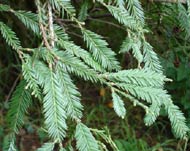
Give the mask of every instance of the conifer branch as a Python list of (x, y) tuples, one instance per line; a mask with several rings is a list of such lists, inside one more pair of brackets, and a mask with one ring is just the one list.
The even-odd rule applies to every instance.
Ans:
[(124, 119), (124, 118), (126, 114), (126, 110), (124, 106), (124, 102), (123, 101), (120, 97), (116, 92), (115, 93), (113, 88), (112, 91), (113, 105), (114, 109), (117, 114), (117, 115), (123, 119)]
[[(99, 151), (103, 148), (106, 149), (105, 145), (99, 140), (97, 141), (93, 135), (98, 131), (94, 131), (81, 122), (83, 107), (81, 103), (81, 95), (76, 86), (71, 78), (73, 74), (93, 83), (99, 83), (107, 86), (111, 89), (113, 102), (113, 107), (116, 113), (119, 117), (124, 118), (126, 114), (126, 110), (124, 100), (126, 99), (132, 102), (134, 106), (138, 105), (144, 109), (146, 113), (144, 120), (145, 124), (148, 126), (154, 123), (160, 114), (160, 110), (164, 107), (171, 122), (171, 126), (174, 133), (178, 138), (186, 139), (189, 129), (186, 124), (186, 120), (183, 114), (176, 105), (174, 105), (169, 94), (164, 88), (164, 83), (169, 80), (163, 74), (163, 70), (157, 55), (153, 50), (152, 46), (145, 40), (145, 34), (147, 31), (144, 27), (144, 12), (139, 0), (119, 0), (109, 1), (105, 3), (103, 0), (96, 0), (110, 12), (109, 14), (113, 16), (120, 24), (124, 25), (123, 29), (126, 29), (128, 36), (123, 42), (120, 52), (127, 52), (131, 50), (133, 55), (137, 59), (139, 69), (134, 69), (122, 70), (116, 58), (116, 53), (110, 49), (105, 39), (100, 35), (85, 28), (85, 23), (80, 21), (85, 21), (88, 14), (88, 7), (86, 3), (82, 7), (78, 19), (76, 16), (76, 11), (70, 0), (52, 0), (44, 1), (36, 0), (38, 13), (36, 14), (27, 11), (13, 10), (10, 6), (6, 5), (0, 4), (0, 13), (4, 11), (13, 13), (25, 26), (38, 36), (42, 43), (38, 48), (22, 48), (21, 43), (12, 29), (0, 21), (0, 31), (7, 44), (17, 51), (21, 59), (23, 79), (17, 87), (11, 99), (8, 115), (8, 121), (11, 132), (10, 136), (7, 142), (9, 150), (15, 150), (15, 138), (23, 124), (25, 115), (29, 106), (32, 104), (32, 94), (41, 101), (43, 108), (44, 119), (47, 132), (53, 141), (44, 144), (38, 151), (54, 150), (55, 144), (59, 144), (60, 151), (64, 151), (62, 141), (66, 136), (67, 126), (66, 122), (69, 118), (76, 122), (76, 130), (74, 136), (76, 140), (76, 148), (80, 151)], [(77, 45), (73, 42), (66, 32), (64, 28), (54, 24), (54, 16), (65, 18), (71, 22), (77, 23), (77, 27), (81, 30), (84, 42), (89, 50), (88, 51)], [(180, 26), (186, 32), (187, 38), (190, 24), (188, 20), (190, 12), (189, 1), (187, 11), (183, 5), (178, 4), (178, 11), (181, 18)], [(100, 131), (99, 136), (113, 148), (118, 150), (111, 139), (107, 137)]]
[(89, 128), (85, 125), (81, 123), (78, 123), (76, 127), (75, 137), (77, 142), (77, 149), (80, 151), (100, 151), (99, 149), (98, 144), (94, 137), (91, 133)]
[(44, 79), (44, 91), (45, 97), (44, 95), (43, 105), (45, 116), (45, 123), (48, 129), (48, 134), (49, 132), (50, 136), (54, 138), (54, 140), (58, 140), (58, 142), (61, 142), (65, 136), (66, 134), (65, 130), (67, 129), (66, 121), (66, 115), (64, 107), (61, 105), (65, 102), (63, 102), (63, 98), (64, 98), (60, 88), (61, 86), (57, 77), (56, 74), (49, 70), (47, 75), (48, 79)]
[(9, 11), (11, 10), (11, 9), (9, 5), (1, 4), (0, 5), (0, 11), (6, 11), (4, 12)]
[(83, 35), (88, 47), (91, 51), (93, 55), (96, 60), (97, 61), (101, 64), (103, 68), (110, 70), (119, 70), (120, 68), (119, 64), (115, 57), (116, 54), (109, 48), (106, 46), (108, 46), (107, 42), (103, 40), (101, 36), (88, 30), (85, 30), (83, 27), (82, 31)]
[(48, 17), (49, 21), (49, 25), (50, 39), (51, 47), (54, 48), (55, 44), (55, 37), (54, 33), (53, 20), (52, 8), (49, 2), (48, 4), (48, 13), (49, 17), (48, 15), (49, 19)]
[(9, 126), (13, 132), (18, 133), (19, 130), (24, 122), (24, 117), (27, 111), (27, 110), (32, 103), (32, 99), (30, 94), (28, 90), (26, 88), (26, 83), (23, 79), (23, 81), (21, 81), (14, 92), (10, 101), (10, 107), (7, 118), (8, 120)]
[(81, 119), (82, 115), (83, 106), (81, 105), (80, 100), (80, 94), (77, 89), (70, 77), (69, 75), (64, 69), (61, 65), (62, 64), (58, 63), (57, 68), (57, 73), (56, 73), (59, 79), (59, 81), (62, 87), (62, 91), (64, 102), (64, 106), (67, 116), (70, 117), (75, 120), (77, 119)]
[(18, 50), (21, 48), (21, 44), (19, 43), (21, 43), (19, 39), (17, 37), (15, 33), (16, 32), (14, 32), (6, 25), (2, 22), (0, 22), (0, 31), (3, 37), (9, 46), (10, 45), (13, 49)]
[(25, 26), (30, 29), (37, 35), (39, 35), (39, 31), (38, 20), (37, 15), (33, 13), (24, 11), (17, 11), (11, 10), (12, 13), (14, 13), (14, 15), (18, 17), (18, 19), (22, 21)]
[(43, 24), (42, 13), (41, 7), (42, 9), (41, 4), (39, 0), (36, 0), (36, 2), (38, 13), (38, 17), (39, 25), (41, 32), (44, 43), (46, 47), (50, 50), (51, 50), (51, 47), (48, 41), (46, 31)]
[(37, 151), (53, 151), (54, 147), (54, 143), (45, 143), (42, 147), (37, 149)]

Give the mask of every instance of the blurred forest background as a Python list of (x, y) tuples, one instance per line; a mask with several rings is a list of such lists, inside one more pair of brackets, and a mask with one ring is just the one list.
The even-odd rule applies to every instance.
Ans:
[[(146, 19), (146, 28), (151, 31), (146, 36), (147, 40), (151, 43), (161, 60), (166, 76), (174, 80), (173, 82), (167, 83), (166, 88), (170, 93), (175, 103), (181, 108), (185, 115), (189, 126), (190, 126), (190, 37), (190, 18), (184, 13), (188, 9), (186, 3), (180, 4), (169, 2), (164, 3), (159, 1), (155, 2), (148, 0), (141, 0)], [(185, 142), (174, 139), (174, 137), (171, 131), (169, 122), (163, 112), (155, 124), (147, 128), (143, 122), (144, 111), (140, 108), (136, 107), (129, 103), (127, 105), (127, 117), (123, 120), (118, 118), (113, 109), (109, 90), (105, 87), (100, 87), (97, 85), (93, 85), (82, 80), (75, 78), (75, 82), (83, 96), (82, 100), (84, 107), (85, 123), (91, 127), (104, 128), (112, 137), (121, 151), (184, 151)], [(121, 44), (126, 35), (124, 30), (102, 6), (94, 5), (91, 0), (72, 0), (73, 4), (81, 21), (85, 21), (87, 27), (93, 31), (102, 35), (108, 42), (113, 50), (118, 53)], [(9, 107), (8, 102), (12, 93), (20, 78), (20, 62), (16, 52), (12, 51), (0, 35), (0, 149), (3, 145), (4, 137), (6, 132), (4, 131), (5, 121), (5, 115)], [(35, 150), (43, 142), (47, 139), (42, 128), (38, 125), (42, 124), (41, 117), (42, 115), (40, 109), (35, 107), (29, 110), (30, 117), (25, 120), (25, 124), (18, 136), (17, 143), (22, 151)], [(0, 21), (4, 22), (16, 32), (22, 42), (22, 46), (33, 47), (38, 46), (39, 42), (38, 38), (28, 31), (20, 21), (12, 15), (0, 12)], [(65, 27), (67, 33), (74, 39), (75, 43), (83, 46), (82, 39), (76, 26), (71, 22), (65, 19), (57, 19), (56, 22), (60, 25)], [(31, 0), (0, 0), (0, 3), (8, 4), (15, 9), (21, 9), (36, 12), (35, 3)], [(121, 63), (124, 69), (133, 68), (136, 63), (129, 52), (125, 54), (118, 54), (118, 59)], [(187, 150), (190, 150), (190, 144), (187, 144)]]

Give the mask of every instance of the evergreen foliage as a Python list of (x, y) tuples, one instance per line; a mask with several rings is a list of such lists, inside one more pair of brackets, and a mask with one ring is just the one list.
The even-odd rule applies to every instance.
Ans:
[(115, 19), (119, 21), (119, 23), (120, 23), (131, 29), (133, 29), (137, 30), (137, 29), (139, 25), (138, 21), (135, 20), (129, 13), (126, 9), (119, 8), (114, 6), (109, 5), (105, 5), (110, 12), (115, 18)]
[(17, 50), (21, 47), (20, 42), (16, 35), (14, 31), (10, 30), (12, 29), (10, 28), (2, 22), (0, 22), (0, 30), (2, 35), (5, 39), (8, 45), (10, 45), (12, 48)]
[(116, 0), (116, 5), (122, 8), (125, 8), (125, 1), (123, 0)]
[(85, 125), (81, 123), (78, 123), (76, 127), (76, 131), (75, 136), (77, 143), (77, 149), (80, 151), (100, 151), (98, 145), (98, 144), (94, 137), (90, 131), (90, 129)]
[(144, 68), (147, 68), (153, 71), (160, 73), (162, 73), (162, 65), (161, 67), (159, 59), (156, 53), (154, 52), (152, 47), (149, 43), (145, 42), (143, 44), (143, 52), (145, 65)]
[(144, 23), (144, 14), (141, 4), (142, 3), (138, 0), (126, 0), (127, 4), (127, 9), (130, 13), (132, 17), (133, 16), (136, 20), (140, 20), (143, 25)]
[(105, 75), (108, 79), (115, 82), (119, 82), (137, 85), (142, 86), (148, 86), (158, 88), (163, 88), (164, 82), (166, 80), (167, 80), (165, 76), (161, 74), (159, 74), (153, 71), (145, 69), (128, 69), (130, 70), (125, 70), (119, 71), (115, 73), (110, 73), (109, 75)]
[(159, 115), (161, 107), (161, 105), (156, 103), (152, 103), (149, 108), (149, 110), (146, 114), (144, 120), (144, 122), (147, 123), (145, 124), (149, 126), (153, 124), (156, 120)]
[(85, 79), (85, 80), (89, 80), (93, 82), (95, 82), (100, 80), (102, 80), (98, 78), (97, 72), (88, 67), (87, 65), (83, 63), (80, 59), (65, 51), (66, 52), (60, 51), (55, 53), (57, 54), (57, 56), (61, 58), (60, 61), (64, 64), (62, 64), (64, 69), (65, 68), (66, 68), (68, 72), (76, 74), (76, 75), (81, 77)]
[(23, 76), (27, 83), (26, 88), (30, 88), (32, 92), (32, 96), (33, 95), (39, 99), (41, 100), (42, 99), (41, 96), (42, 96), (40, 88), (38, 84), (39, 84), (37, 79), (36, 78), (35, 71), (33, 69), (32, 65), (32, 61), (30, 57), (28, 56), (25, 63), (22, 64)]
[(32, 30), (35, 34), (39, 34), (39, 29), (38, 24), (37, 15), (33, 13), (24, 11), (14, 11), (14, 13), (18, 18), (19, 19), (21, 20), (26, 27)]
[(27, 110), (32, 103), (32, 99), (30, 93), (26, 88), (26, 83), (25, 81), (21, 81), (19, 85), (17, 87), (10, 101), (10, 109), (8, 113), (8, 117), (7, 119), (10, 126), (9, 126), (13, 132), (18, 133), (19, 131), (19, 130), (24, 122), (24, 117), (27, 111)]
[[(67, 137), (67, 119), (70, 118), (76, 123), (75, 137), (76, 141), (76, 148), (80, 151), (100, 151), (100, 145), (104, 145), (101, 141), (99, 144), (88, 127), (81, 122), (83, 107), (81, 103), (80, 94), (71, 77), (74, 75), (84, 79), (93, 83), (98, 83), (106, 86), (112, 90), (113, 106), (116, 113), (119, 117), (124, 118), (126, 113), (124, 98), (126, 98), (133, 102), (134, 106), (138, 105), (144, 108), (146, 112), (144, 120), (146, 125), (152, 125), (160, 114), (160, 110), (163, 106), (168, 115), (174, 134), (181, 139), (185, 139), (189, 130), (184, 116), (177, 106), (173, 104), (170, 96), (164, 88), (164, 83), (169, 80), (164, 76), (157, 54), (153, 50), (152, 46), (145, 40), (145, 32), (148, 32), (144, 28), (145, 23), (143, 10), (140, 1), (136, 0), (118, 0), (113, 3), (107, 3), (102, 0), (93, 1), (107, 8), (110, 13), (126, 30), (127, 36), (122, 45), (120, 52), (124, 53), (131, 50), (133, 55), (138, 60), (138, 65), (136, 69), (122, 70), (116, 58), (116, 53), (109, 48), (107, 43), (102, 36), (85, 28), (83, 22), (88, 13), (86, 4), (82, 7), (78, 19), (75, 9), (70, 0), (50, 0), (44, 1), (36, 0), (37, 14), (21, 10), (13, 10), (7, 5), (0, 4), (0, 11), (6, 11), (13, 14), (29, 29), (40, 38), (41, 44), (36, 48), (22, 48), (21, 43), (13, 30), (1, 21), (0, 26), (1, 35), (9, 46), (16, 50), (21, 61), (22, 67), (22, 78), (20, 82), (12, 96), (8, 114), (8, 120), (10, 132), (14, 136), (8, 143), (10, 151), (15, 150), (15, 136), (24, 123), (24, 117), (28, 109), (32, 103), (32, 95), (42, 102), (45, 127), (50, 137), (54, 141), (51, 143), (46, 143), (37, 151), (53, 151), (55, 144), (59, 144), (59, 150), (65, 150), (62, 145), (62, 141)], [(75, 44), (68, 35), (65, 29), (57, 24), (53, 24), (56, 18), (66, 18), (77, 25), (81, 31), (84, 42), (89, 50), (88, 51)], [(185, 30), (189, 30), (186, 24), (180, 24)], [(184, 12), (179, 14), (186, 18), (189, 14), (183, 14)], [(183, 10), (182, 5), (178, 9)]]
[(190, 17), (186, 9), (183, 5), (179, 3), (178, 6), (179, 16), (178, 14), (179, 23), (183, 30), (185, 30), (185, 31), (187, 38), (190, 36), (189, 33), (190, 29), (189, 31), (190, 27)]
[(141, 44), (142, 46), (141, 41), (139, 38), (126, 37), (126, 39), (124, 40), (122, 45), (121, 48), (120, 52), (122, 53), (129, 52), (127, 51), (132, 50), (132, 52), (134, 56), (140, 64), (141, 62), (142, 64), (143, 59), (143, 55), (141, 51)]
[(8, 5), (6, 5), (0, 4), (0, 11), (9, 11), (10, 10), (10, 6)]
[(58, 10), (58, 12), (60, 12), (62, 16), (63, 18), (65, 13), (66, 12), (69, 17), (75, 16), (76, 15), (76, 11), (74, 7), (72, 5), (70, 0), (49, 0), (50, 4), (52, 5), (53, 9)]
[(171, 122), (171, 124), (173, 128), (174, 134), (178, 137), (183, 137), (186, 132), (190, 130), (189, 129), (185, 124), (184, 126), (185, 120), (185, 119), (182, 112), (180, 111), (178, 106), (174, 105), (171, 100), (170, 98), (169, 100), (168, 100), (164, 103), (166, 111), (167, 111), (169, 118)]
[(84, 2), (81, 7), (78, 17), (79, 21), (83, 21), (87, 18), (88, 14), (88, 5), (89, 5), (87, 1), (84, 1)]
[(101, 36), (88, 30), (83, 29), (82, 32), (85, 40), (89, 49), (91, 50), (92, 54), (96, 60), (96, 61), (101, 63), (102, 67), (107, 68), (109, 70), (118, 70), (120, 69), (118, 61), (116, 61), (115, 54), (111, 49), (106, 46), (108, 46), (107, 42), (103, 40)]
[(114, 109), (118, 116), (122, 118), (124, 118), (126, 113), (126, 110), (124, 106), (124, 102), (123, 101), (117, 93), (113, 92), (112, 91), (113, 105)]
[(37, 151), (53, 151), (54, 147), (54, 143), (45, 143), (42, 147), (37, 149)]
[(93, 68), (97, 71), (101, 72), (104, 71), (104, 70), (101, 65), (97, 62), (95, 60), (90, 53), (89, 53), (85, 50), (76, 45), (72, 42), (68, 41), (60, 41), (60, 43), (59, 41), (60, 45), (68, 51), (68, 53), (70, 53), (75, 56), (81, 58), (85, 63)]
[(63, 88), (62, 87), (63, 92), (62, 92), (64, 100), (64, 105), (66, 112), (67, 116), (70, 117), (75, 120), (76, 119), (80, 119), (82, 116), (82, 112), (83, 107), (80, 102), (80, 94), (77, 89), (72, 80), (67, 72), (60, 68), (62, 67), (61, 64), (58, 66), (58, 70), (57, 72), (59, 80), (59, 82)]
[(13, 133), (6, 135), (4, 138), (3, 146), (2, 150), (5, 151), (16, 151), (15, 142), (15, 135)]
[(63, 98), (64, 98), (62, 92), (60, 88), (61, 86), (59, 82), (58, 76), (50, 70), (48, 70), (47, 73), (47, 79), (44, 79), (44, 89), (43, 91), (44, 95), (43, 104), (43, 108), (45, 116), (45, 123), (47, 126), (49, 134), (56, 140), (57, 138), (59, 142), (65, 137), (65, 131), (67, 128), (65, 120), (66, 119), (66, 115), (65, 110), (63, 106), (64, 103)]

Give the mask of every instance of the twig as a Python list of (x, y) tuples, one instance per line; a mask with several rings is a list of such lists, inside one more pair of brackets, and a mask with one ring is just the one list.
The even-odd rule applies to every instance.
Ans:
[[(9, 92), (7, 97), (6, 98), (5, 102), (3, 103), (7, 103), (9, 100), (16, 86), (18, 81), (19, 81), (20, 77), (20, 73), (15, 80)], [(1, 113), (3, 113), (3, 107), (0, 112)]]
[(8, 102), (9, 98), (10, 100), (11, 95), (15, 88), (20, 77), (20, 73), (15, 80), (11, 88), (11, 90), (10, 90), (8, 95), (5, 101), (5, 103)]
[(113, 89), (122, 95), (130, 100), (133, 104), (135, 107), (137, 105), (141, 107), (147, 112), (148, 112), (148, 106), (147, 106), (140, 102), (132, 96), (128, 94), (123, 92), (116, 88)]
[(80, 35), (74, 32), (67, 31), (67, 33), (73, 35), (82, 39), (84, 38)]
[(42, 37), (45, 45), (48, 49), (52, 49), (51, 48), (48, 42), (46, 33), (44, 27), (41, 23), (39, 23), (40, 25), (40, 29), (42, 33)]
[(55, 36), (53, 26), (53, 21), (52, 8), (49, 2), (48, 4), (48, 10), (49, 20), (49, 24), (50, 38), (50, 42), (52, 49), (55, 45)]
[(104, 13), (106, 14), (102, 14), (94, 16), (90, 16), (90, 17), (95, 19), (102, 18), (111, 17), (113, 16), (109, 13)]
[(125, 30), (123, 27), (108, 21), (103, 20), (99, 19), (95, 19), (95, 18), (88, 17), (89, 20), (93, 20), (99, 22), (111, 25), (112, 26), (116, 27), (120, 29)]
[(38, 9), (39, 23), (40, 29), (42, 33), (42, 37), (45, 45), (48, 49), (52, 49), (51, 48), (48, 42), (46, 32), (44, 27), (43, 24), (41, 16), (42, 16), (41, 13), (41, 8), (39, 0), (36, 0), (37, 9)]

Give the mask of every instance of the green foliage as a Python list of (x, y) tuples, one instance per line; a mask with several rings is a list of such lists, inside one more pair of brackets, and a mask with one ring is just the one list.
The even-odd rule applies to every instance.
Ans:
[(143, 56), (141, 50), (141, 40), (138, 38), (134, 38), (134, 39), (130, 37), (126, 37), (126, 39), (124, 40), (122, 45), (121, 48), (120, 52), (122, 53), (127, 52), (130, 50), (132, 50), (132, 52), (134, 56), (138, 61), (140, 63), (142, 63), (143, 59)]
[(113, 105), (114, 109), (118, 116), (122, 118), (124, 118), (126, 113), (126, 110), (124, 106), (124, 102), (123, 101), (117, 93), (113, 92), (112, 91)]
[(125, 1), (123, 0), (116, 0), (116, 3), (119, 7), (124, 8), (125, 8)]
[(39, 30), (38, 21), (37, 15), (29, 11), (28, 12), (26, 11), (22, 11), (20, 10), (16, 11), (10, 8), (10, 6), (6, 5), (0, 4), (0, 11), (7, 11), (12, 13), (22, 22), (23, 22), (24, 25), (31, 30), (36, 34), (39, 35), (39, 31), (40, 32)]
[[(118, 148), (112, 139), (110, 135), (110, 132), (108, 128), (106, 126), (103, 130), (93, 129), (90, 130), (94, 133), (92, 134), (97, 135), (95, 136), (100, 137), (102, 139), (113, 148), (114, 151), (119, 151)], [(99, 146), (101, 150), (107, 150), (105, 151), (109, 150), (107, 148), (103, 143), (99, 142), (97, 142), (103, 144)]]
[(189, 33), (190, 25), (190, 17), (187, 12), (186, 8), (181, 4), (179, 2), (178, 7), (179, 14), (178, 19), (181, 21), (179, 22), (181, 27), (182, 27), (183, 30), (185, 30), (187, 38), (188, 37), (190, 36), (189, 34), (190, 32)]
[(80, 151), (100, 151), (98, 145), (98, 144), (94, 137), (90, 131), (90, 129), (85, 125), (81, 123), (78, 123), (76, 127), (75, 137), (77, 142), (77, 149)]
[(88, 12), (88, 5), (89, 5), (87, 1), (88, 0), (84, 1), (84, 2), (81, 7), (78, 17), (79, 21), (85, 21), (88, 15), (87, 12), (88, 14), (87, 10)]
[(160, 73), (162, 73), (162, 65), (161, 67), (159, 59), (158, 57), (154, 51), (153, 51), (152, 47), (149, 43), (145, 42), (143, 44), (143, 51), (145, 66), (144, 68), (147, 68), (153, 71)]
[(119, 151), (124, 151), (128, 150), (133, 151), (138, 151), (140, 147), (141, 151), (148, 151), (148, 147), (147, 147), (148, 145), (142, 140), (141, 140), (134, 138), (129, 138), (129, 141), (119, 139), (114, 142), (117, 144), (117, 145), (119, 149)]
[(138, 28), (139, 24), (128, 12), (127, 10), (113, 6), (109, 5), (106, 5), (107, 8), (110, 12), (115, 18), (116, 19), (122, 24), (131, 29), (135, 29), (136, 30)]
[(144, 14), (141, 4), (142, 3), (138, 0), (126, 0), (127, 2), (127, 8), (131, 15), (132, 16), (137, 20), (140, 20), (143, 25), (144, 23)]
[(59, 51), (61, 52), (56, 52), (58, 57), (60, 57), (64, 67), (65, 68), (69, 71), (68, 72), (76, 74), (76, 75), (81, 77), (85, 79), (85, 80), (89, 80), (93, 82), (101, 80), (97, 77), (97, 73), (93, 70), (91, 69), (86, 65), (78, 58), (67, 52)]
[(66, 115), (65, 110), (63, 104), (64, 104), (63, 97), (64, 99), (62, 92), (60, 88), (61, 86), (59, 82), (58, 76), (50, 70), (48, 70), (47, 73), (47, 79), (44, 79), (44, 88), (43, 92), (45, 95), (43, 101), (43, 106), (45, 117), (45, 123), (47, 126), (49, 134), (56, 140), (57, 138), (59, 142), (65, 137), (65, 131), (67, 128), (65, 120), (66, 119)]
[(145, 116), (144, 121), (148, 126), (152, 125), (156, 120), (160, 113), (161, 105), (156, 103), (152, 103), (150, 107), (149, 106), (149, 111), (147, 112)]
[[(174, 81), (166, 86), (167, 90), (173, 93), (173, 99), (176, 100), (176, 103), (179, 103), (183, 109), (184, 109), (187, 116), (187, 121), (189, 126), (190, 108), (189, 100), (190, 96), (190, 89), (189, 84), (190, 80), (189, 76), (190, 72), (188, 58), (185, 54), (180, 53), (180, 51), (178, 52), (170, 52), (166, 58), (167, 59), (163, 60), (163, 64), (165, 64), (164, 68), (166, 72), (166, 75)], [(176, 56), (179, 57), (180, 64), (177, 67), (174, 63), (176, 62)], [(175, 93), (175, 91), (178, 91), (178, 93)]]
[(9, 110), (7, 119), (10, 126), (9, 126), (13, 132), (18, 133), (19, 131), (19, 130), (24, 122), (24, 117), (27, 110), (32, 103), (32, 99), (30, 94), (28, 90), (26, 88), (26, 83), (23, 79), (17, 87), (10, 101), (10, 108)]
[(187, 10), (189, 16), (190, 10), (190, 1), (188, 0), (187, 1), (187, 8), (188, 6)]
[(3, 151), (16, 151), (15, 144), (15, 135), (13, 134), (9, 134), (4, 137), (3, 146)]
[(47, 71), (49, 70), (47, 66), (42, 62), (38, 60), (34, 60), (32, 64), (32, 68), (31, 68), (33, 72), (36, 79), (37, 79), (37, 83), (42, 86), (44, 86), (44, 83), (47, 82), (43, 80), (48, 79), (47, 75)]
[(76, 56), (77, 57), (81, 58), (86, 64), (92, 67), (97, 71), (102, 72), (103, 70), (100, 64), (97, 62), (95, 60), (90, 53), (89, 53), (85, 50), (76, 45), (72, 42), (66, 41), (59, 41), (60, 45), (68, 51), (68, 53), (72, 53), (71, 54)]
[(75, 8), (71, 5), (71, 1), (69, 0), (49, 0), (50, 4), (52, 5), (53, 9), (58, 10), (56, 11), (61, 12), (62, 17), (64, 17), (65, 13), (63, 12), (66, 12), (69, 17), (75, 16), (76, 14)]
[[(104, 6), (119, 23), (123, 25), (127, 36), (121, 47), (121, 52), (125, 53), (131, 50), (133, 55), (138, 60), (138, 68), (132, 69), (121, 69), (116, 57), (116, 53), (109, 48), (107, 43), (103, 37), (87, 29), (82, 21), (86, 21), (88, 12), (88, 1), (84, 1), (77, 20), (76, 15), (76, 11), (70, 0), (54, 0), (44, 1), (36, 0), (37, 14), (32, 13), (28, 11), (14, 10), (7, 5), (0, 5), (0, 11), (6, 11), (17, 16), (20, 21), (37, 36), (39, 43), (37, 43), (35, 48), (22, 48), (19, 40), (14, 32), (6, 25), (1, 20), (0, 25), (0, 31), (7, 44), (17, 51), (21, 64), (22, 69), (21, 74), (23, 78), (13, 94), (12, 97), (8, 114), (8, 120), (10, 131), (15, 136), (8, 142), (10, 150), (14, 150), (15, 141), (14, 138), (23, 124), (25, 115), (27, 110), (32, 103), (32, 95), (36, 96), (35, 100), (40, 100), (43, 110), (45, 129), (51, 138), (53, 143), (46, 143), (37, 151), (53, 150), (56, 143), (60, 146), (57, 148), (64, 151), (62, 143), (67, 136), (66, 130), (68, 130), (67, 121), (75, 122), (76, 128), (74, 137), (76, 140), (76, 148), (80, 151), (92, 151), (107, 150), (106, 145), (100, 140), (96, 140), (91, 131), (99, 136), (115, 150), (119, 150), (109, 136), (106, 136), (97, 130), (91, 129), (81, 122), (83, 107), (81, 103), (81, 96), (71, 77), (74, 75), (85, 80), (94, 83), (98, 83), (107, 87), (112, 90), (113, 106), (116, 113), (119, 117), (124, 118), (126, 113), (124, 98), (126, 98), (133, 102), (134, 106), (138, 105), (144, 109), (146, 113), (144, 120), (145, 124), (149, 126), (154, 123), (160, 114), (160, 110), (164, 107), (171, 122), (171, 126), (176, 136), (181, 139), (186, 139), (189, 129), (186, 124), (186, 120), (183, 114), (176, 105), (174, 105), (169, 94), (164, 88), (165, 81), (169, 81), (163, 73), (158, 56), (153, 50), (153, 48), (145, 39), (145, 34), (147, 31), (144, 27), (145, 23), (144, 18), (144, 13), (140, 1), (125, 0), (117, 0), (112, 3), (109, 1), (105, 4), (103, 0), (99, 0), (92, 2), (96, 5)], [(83, 42), (85, 43), (89, 51), (83, 49), (83, 45), (79, 46), (74, 43), (68, 35), (70, 26), (69, 23), (81, 30)], [(184, 17), (186, 12), (180, 7), (183, 12), (179, 14)], [(181, 24), (182, 27), (187, 30), (187, 24)]]
[(6, 41), (8, 45), (10, 45), (12, 48), (17, 50), (21, 47), (20, 42), (15, 33), (16, 32), (14, 32), (6, 25), (2, 22), (0, 22), (0, 30), (3, 37)]
[(14, 14), (23, 22), (26, 27), (32, 30), (35, 34), (39, 34), (39, 29), (38, 24), (37, 15), (30, 12), (22, 11), (14, 11)]
[(158, 104), (162, 104), (162, 102), (165, 98), (166, 100), (167, 94), (166, 96), (166, 91), (159, 88), (150, 87), (146, 86), (141, 86), (130, 84), (120, 83), (116, 83), (118, 86), (119, 87), (124, 90), (129, 92), (132, 95), (138, 98), (139, 99), (145, 100), (149, 103), (153, 103), (154, 102)]
[(115, 57), (115, 53), (109, 48), (107, 47), (108, 45), (106, 41), (102, 39), (103, 38), (99, 35), (88, 30), (83, 29), (82, 31), (83, 35), (88, 47), (91, 51), (93, 55), (97, 62), (99, 62), (105, 69), (107, 68), (109, 70), (119, 70), (120, 68), (118, 61), (116, 61)]
[(15, 146), (14, 142), (11, 142), (10, 144), (10, 148), (9, 146), (8, 151), (16, 151), (16, 150), (14, 146)]
[(165, 102), (165, 106), (166, 110), (168, 113), (169, 118), (171, 122), (171, 124), (173, 128), (174, 133), (177, 137), (181, 138), (179, 137), (183, 137), (186, 132), (189, 131), (189, 128), (184, 124), (186, 120), (185, 119), (182, 112), (180, 111), (178, 106), (174, 105), (171, 101), (170, 99), (169, 101)]
[(42, 95), (41, 92), (40, 88), (38, 84), (39, 84), (36, 78), (35, 72), (32, 65), (32, 61), (30, 57), (28, 56), (26, 60), (27, 60), (26, 62), (22, 64), (23, 76), (27, 83), (27, 84), (26, 88), (30, 88), (32, 92), (32, 96), (33, 95), (39, 99), (41, 100), (42, 99), (41, 96)]
[(115, 73), (111, 73), (108, 75), (104, 75), (110, 80), (116, 82), (120, 82), (128, 84), (132, 84), (140, 86), (148, 86), (158, 88), (163, 88), (164, 82), (166, 79), (166, 77), (164, 75), (156, 73), (156, 72), (150, 70), (144, 69), (128, 69), (130, 70), (125, 70), (119, 71)]
[(0, 11), (9, 11), (11, 9), (9, 5), (6, 5), (0, 4)]
[(45, 143), (42, 147), (37, 149), (37, 151), (53, 151), (54, 147), (54, 143)]
[(62, 92), (64, 100), (64, 104), (67, 116), (70, 117), (75, 120), (78, 119), (80, 119), (82, 116), (82, 112), (80, 111), (84, 108), (83, 107), (80, 102), (80, 94), (77, 89), (75, 85), (73, 83), (69, 75), (66, 71), (62, 70), (61, 69), (61, 65), (62, 64), (58, 65), (58, 69), (57, 74), (58, 74), (59, 82), (63, 88), (62, 87), (63, 92)]
[(66, 34), (64, 28), (63, 28), (58, 25), (55, 25), (54, 23), (54, 31), (56, 36), (58, 40), (58, 45), (61, 45), (62, 47), (61, 43), (65, 41), (68, 41), (69, 39), (68, 35)]

